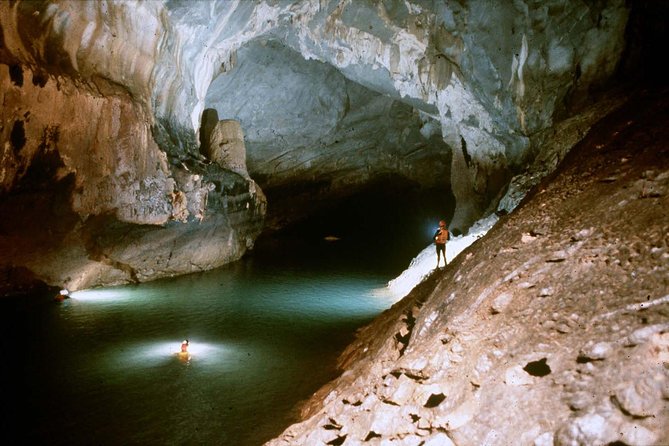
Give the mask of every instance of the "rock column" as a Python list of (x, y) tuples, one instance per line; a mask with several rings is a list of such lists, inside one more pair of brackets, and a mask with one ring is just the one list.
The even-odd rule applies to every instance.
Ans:
[(216, 163), (221, 167), (239, 174), (246, 178), (250, 178), (246, 166), (246, 150), (243, 131), (239, 122), (235, 120), (221, 120), (216, 125), (210, 134), (208, 147), (206, 147), (205, 154), (209, 159)]

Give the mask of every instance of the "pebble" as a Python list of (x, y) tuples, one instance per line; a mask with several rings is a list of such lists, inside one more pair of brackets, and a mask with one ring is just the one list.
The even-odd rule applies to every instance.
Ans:
[(530, 243), (536, 240), (537, 238), (538, 237), (528, 234), (524, 233), (521, 237), (521, 242), (524, 243)]
[(632, 382), (624, 383), (616, 390), (614, 397), (617, 402), (623, 410), (633, 416), (643, 418), (657, 415), (663, 408), (661, 383), (655, 380), (651, 377), (648, 378)]
[(621, 428), (622, 439), (623, 444), (636, 445), (649, 445), (656, 444), (658, 437), (655, 433), (643, 426), (636, 423), (625, 423)]
[(537, 437), (534, 441), (534, 446), (553, 446), (554, 442), (554, 434), (551, 432), (545, 432)]
[(566, 260), (568, 256), (567, 252), (563, 250), (559, 250), (552, 253), (546, 261), (549, 262), (561, 262)]
[(491, 305), (491, 311), (494, 315), (502, 312), (508, 307), (514, 297), (509, 293), (502, 293), (496, 297), (493, 301)]
[(575, 241), (581, 241), (587, 239), (592, 234), (592, 230), (591, 228), (589, 229), (583, 229), (581, 230), (573, 236), (572, 235), (572, 240)]
[(392, 394), (386, 399), (389, 401), (400, 406), (405, 404), (412, 398), (415, 383), (403, 373), (397, 381), (396, 388)]
[(556, 446), (581, 445), (607, 444), (617, 440), (617, 435), (614, 420), (609, 420), (601, 415), (596, 413), (591, 413), (571, 420), (559, 430), (555, 443)]
[(625, 346), (632, 346), (640, 344), (648, 341), (653, 334), (669, 330), (669, 323), (664, 324), (657, 324), (644, 327), (636, 330), (626, 338)]
[(613, 350), (613, 346), (607, 342), (599, 342), (591, 345), (588, 345), (581, 350), (580, 355), (581, 356), (591, 360), (603, 360), (610, 356)]
[(492, 368), (493, 364), (487, 354), (482, 354), (479, 358), (475, 367), (475, 369), (478, 373), (483, 374), (487, 372)]
[(568, 402), (569, 408), (575, 411), (579, 411), (584, 409), (593, 403), (593, 397), (595, 396), (585, 391), (580, 391), (572, 395)]
[(430, 438), (423, 443), (423, 446), (455, 446), (454, 442), (444, 433), (440, 432)]
[(549, 320), (542, 322), (542, 327), (548, 329), (550, 329), (555, 328), (556, 324), (555, 321)]
[(571, 328), (566, 324), (565, 323), (561, 323), (557, 325), (556, 330), (560, 333), (566, 334), (567, 333), (571, 332)]
[(657, 259), (656, 260), (661, 258), (665, 251), (665, 248), (654, 247), (650, 249), (651, 257), (655, 259)]
[(539, 296), (542, 297), (546, 297), (550, 296), (554, 294), (554, 291), (552, 287), (545, 287), (547, 288), (542, 288), (539, 293)]

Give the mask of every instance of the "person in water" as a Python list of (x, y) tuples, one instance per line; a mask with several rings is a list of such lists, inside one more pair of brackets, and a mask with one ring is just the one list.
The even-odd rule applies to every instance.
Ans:
[(446, 223), (443, 219), (439, 223), (439, 227), (434, 235), (434, 239), (436, 247), (437, 261), (437, 269), (439, 266), (440, 258), (443, 254), (444, 266), (446, 265), (446, 253), (445, 249), (446, 243), (449, 239), (449, 232), (446, 227)]
[(191, 357), (189, 351), (188, 353), (189, 344), (189, 340), (185, 339), (187, 340), (182, 341), (182, 342), (180, 346), (180, 350), (176, 355), (179, 360), (183, 363), (185, 364), (189, 364), (190, 362)]

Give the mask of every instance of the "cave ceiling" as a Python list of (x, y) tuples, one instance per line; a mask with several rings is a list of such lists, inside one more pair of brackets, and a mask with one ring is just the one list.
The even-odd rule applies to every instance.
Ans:
[[(225, 227), (235, 254), (201, 262), (196, 268), (206, 268), (237, 257), (254, 241), (265, 215), (265, 190), (273, 213), (341, 196), (379, 178), (391, 176), (404, 178), (422, 187), (447, 187), (456, 199), (451, 228), (463, 230), (496, 205), (512, 177), (542, 155), (545, 132), (585, 103), (591, 90), (609, 81), (620, 61), (628, 12), (624, 0), (589, 3), (572, 0), (498, 2), (480, 1), (359, 0), (155, 1), (84, 2), (82, 1), (13, 1), (0, 4), (2, 83), (4, 128), (0, 189), (4, 194), (18, 191), (35, 162), (51, 152), (50, 182), (68, 179), (71, 211), (83, 221), (106, 215), (124, 224), (169, 226), (216, 221)], [(206, 137), (219, 120), (238, 120), (245, 138), (247, 174), (237, 175), (207, 157)], [(134, 257), (99, 245), (93, 258), (115, 258), (104, 264), (138, 277)], [(304, 185), (311, 192), (291, 203), (293, 185)], [(152, 278), (163, 267), (145, 264), (143, 271)], [(246, 234), (240, 227), (256, 228)]]

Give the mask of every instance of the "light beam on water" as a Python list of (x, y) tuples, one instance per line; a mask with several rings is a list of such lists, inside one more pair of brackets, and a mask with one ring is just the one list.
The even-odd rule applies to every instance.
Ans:
[[(3, 338), (21, 341), (7, 346), (17, 367), (9, 402), (19, 407), (12, 416), (30, 420), (31, 429), (20, 433), (29, 441), (53, 444), (92, 444), (103, 440), (110, 444), (181, 444), (185, 443), (257, 445), (277, 434), (292, 421), (296, 402), (310, 396), (316, 389), (335, 376), (333, 367), (337, 353), (352, 339), (354, 330), (394, 303), (384, 288), (389, 277), (375, 273), (363, 273), (338, 264), (321, 268), (317, 264), (281, 265), (281, 258), (273, 264), (248, 262), (216, 271), (138, 285), (78, 291), (59, 304), (49, 302), (26, 313), (16, 309), (3, 313)], [(189, 339), (189, 359), (185, 360), (178, 353), (182, 339)], [(14, 428), (16, 420), (8, 419), (5, 425)]]

